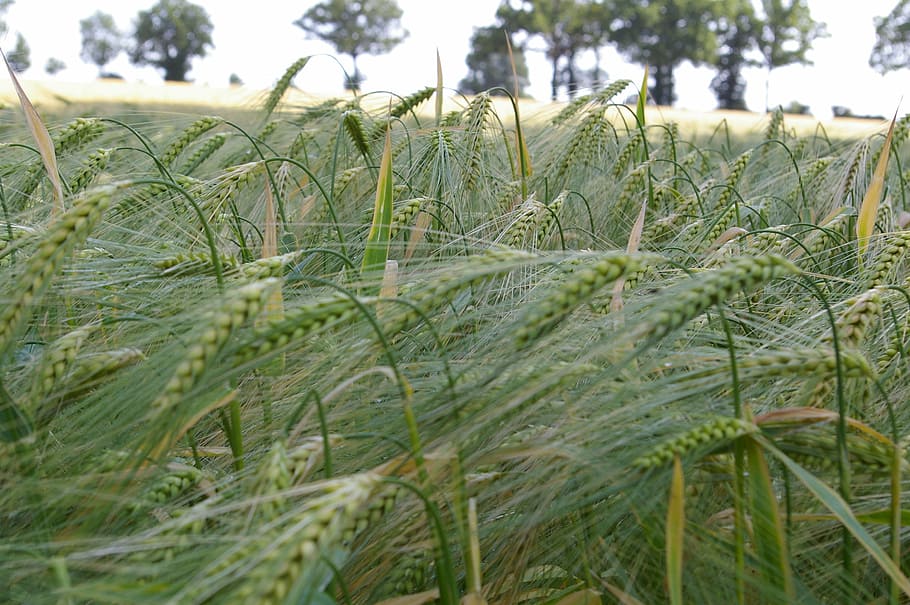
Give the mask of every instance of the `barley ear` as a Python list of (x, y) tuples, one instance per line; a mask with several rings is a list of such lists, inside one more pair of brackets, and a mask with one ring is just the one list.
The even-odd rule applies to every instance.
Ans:
[(38, 243), (36, 251), (27, 262), (26, 267), (6, 305), (0, 312), (0, 357), (8, 351), (33, 305), (38, 302), (52, 280), (62, 269), (65, 261), (75, 248), (87, 239), (93, 228), (100, 220), (112, 201), (114, 187), (104, 187), (92, 191), (83, 196), (70, 210), (61, 215), (49, 226), (46, 234)]
[(303, 68), (308, 62), (310, 57), (302, 57), (296, 61), (289, 67), (278, 81), (270, 93), (264, 105), (264, 113), (268, 116), (274, 111), (284, 94), (290, 86), (293, 79)]

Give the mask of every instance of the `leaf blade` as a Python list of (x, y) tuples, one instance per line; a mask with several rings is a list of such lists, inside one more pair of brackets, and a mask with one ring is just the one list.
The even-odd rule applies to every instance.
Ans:
[(683, 605), (682, 579), (683, 563), (683, 541), (685, 521), (684, 506), (684, 476), (680, 458), (677, 454), (674, 458), (674, 464), (667, 515), (666, 538), (666, 556), (667, 574), (671, 605)]
[(825, 484), (766, 440), (762, 439), (761, 443), (763, 448), (781, 461), (787, 468), (837, 519), (854, 537), (876, 562), (879, 566), (898, 586), (904, 594), (910, 596), (910, 582), (897, 565), (865, 529), (854, 514), (850, 507), (835, 490)]
[(0, 51), (24, 113), (29, 130), (38, 147), (41, 158), (49, 179), (52, 183), (55, 199), (53, 213), (63, 212), (64, 208), (63, 195), (57, 164), (54, 144), (45, 126), (32, 103), (21, 86), (5, 54)]
[(889, 160), (892, 137), (897, 118), (897, 113), (895, 113), (886, 136), (883, 148), (874, 172), (872, 180), (865, 194), (859, 210), (856, 226), (858, 249), (860, 256), (864, 253), (868, 245), (868, 241), (873, 232), (884, 187), (885, 174)]
[(362, 276), (373, 271), (384, 269), (388, 254), (390, 242), (390, 229), (392, 217), (393, 195), (393, 185), (391, 137), (390, 129), (387, 129), (378, 179), (374, 210), (371, 226), (368, 236), (361, 269)]

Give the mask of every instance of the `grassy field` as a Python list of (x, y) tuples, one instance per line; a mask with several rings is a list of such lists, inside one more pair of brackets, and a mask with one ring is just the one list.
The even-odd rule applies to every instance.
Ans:
[(372, 97), (316, 100), (285, 96), (295, 65), (276, 90), (227, 104), (177, 111), (140, 99), (87, 106), (71, 92), (36, 98), (55, 145), (59, 194), (13, 99), (0, 112), (4, 144), (0, 172), (0, 591), (10, 603), (366, 603), (403, 604), (901, 603), (910, 598), (906, 493), (910, 324), (907, 197), (910, 117), (900, 118), (886, 143), (887, 125), (862, 123), (863, 136), (776, 113), (703, 117), (692, 125), (668, 109), (636, 117), (636, 109), (614, 104), (636, 87), (619, 81), (568, 104), (515, 111), (511, 103), (449, 95), (438, 111), (434, 87), (378, 103)]

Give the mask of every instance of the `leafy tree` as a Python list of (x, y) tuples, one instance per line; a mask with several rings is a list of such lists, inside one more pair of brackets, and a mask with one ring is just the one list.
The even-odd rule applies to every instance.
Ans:
[(46, 73), (52, 76), (56, 74), (66, 68), (66, 64), (61, 60), (54, 57), (52, 57), (47, 60), (44, 69)]
[(740, 0), (740, 6), (736, 7), (733, 15), (722, 20), (719, 32), (720, 51), (717, 57), (715, 65), (718, 71), (711, 83), (711, 88), (718, 101), (718, 108), (743, 110), (747, 109), (744, 96), (746, 83), (742, 75), (742, 68), (757, 65), (757, 61), (747, 58), (748, 51), (753, 50), (756, 45), (757, 24), (755, 14), (750, 0)]
[(293, 23), (305, 31), (308, 37), (325, 41), (334, 47), (337, 52), (351, 56), (353, 64), (353, 72), (346, 80), (345, 84), (348, 89), (357, 90), (364, 79), (357, 66), (357, 58), (362, 55), (380, 54), (390, 51), (407, 37), (408, 32), (401, 28), (400, 22), (402, 11), (395, 0), (326, 0), (313, 6), (300, 18)]
[(235, 73), (231, 73), (229, 77), (229, 86), (239, 86), (243, 85), (243, 80)]
[(111, 15), (97, 10), (94, 14), (80, 21), (80, 29), (82, 41), (81, 57), (86, 61), (96, 65), (99, 69), (99, 73), (104, 72), (104, 66), (115, 58), (123, 49), (123, 37)]
[(870, 65), (883, 74), (889, 71), (910, 68), (910, 0), (900, 0), (888, 16), (875, 18), (875, 23), (877, 39), (869, 60)]
[(757, 41), (768, 75), (766, 82), (766, 110), (768, 105), (768, 89), (771, 71), (777, 68), (795, 63), (802, 64), (811, 64), (807, 54), (816, 38), (827, 35), (824, 24), (817, 22), (812, 18), (807, 0), (761, 0), (763, 15), (758, 21), (758, 30)]
[(0, 35), (6, 34), (8, 27), (4, 18), (6, 13), (9, 9), (14, 3), (14, 0), (0, 0)]
[(590, 0), (518, 0), (517, 4), (505, 0), (497, 11), (497, 16), (503, 26), (511, 32), (524, 31), (530, 39), (537, 38), (545, 44), (542, 50), (552, 65), (551, 90), (551, 99), (556, 101), (560, 87), (566, 86), (570, 98), (578, 87), (578, 81), (575, 63), (576, 54), (588, 48), (598, 48), (605, 43), (608, 32), (605, 24), (609, 22), (604, 16), (609, 12), (608, 2), (594, 2)]
[(30, 52), (30, 48), (21, 33), (17, 33), (16, 43), (14, 47), (7, 55), (7, 59), (12, 69), (17, 73), (21, 73), (27, 70), (31, 66)]
[(206, 11), (201, 7), (184, 0), (161, 0), (151, 8), (138, 13), (134, 35), (134, 45), (129, 51), (130, 61), (136, 65), (151, 65), (164, 70), (164, 79), (168, 81), (186, 81), (193, 57), (204, 57), (207, 51), (212, 45), (212, 24)]
[(654, 84), (649, 90), (653, 100), (660, 105), (671, 105), (675, 99), (674, 69), (686, 59), (696, 65), (713, 61), (717, 53), (719, 22), (725, 17), (729, 17), (738, 2), (727, 0), (667, 0), (663, 2), (655, 2), (648, 0), (630, 0), (618, 5), (618, 10), (614, 16), (621, 22), (612, 35), (619, 50), (631, 61), (649, 65)]
[[(469, 74), (459, 83), (459, 88), (466, 93), (473, 94), (499, 87), (512, 91), (514, 87), (514, 78), (507, 43), (507, 33), (501, 28), (494, 26), (474, 28), (471, 40), (471, 50), (466, 59)], [(523, 51), (513, 45), (512, 51), (515, 63), (515, 72), (518, 78), (519, 95), (523, 95), (528, 82), (528, 70)]]

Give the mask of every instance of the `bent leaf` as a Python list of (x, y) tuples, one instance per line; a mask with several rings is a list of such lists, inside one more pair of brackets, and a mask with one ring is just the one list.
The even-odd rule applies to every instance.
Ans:
[(781, 461), (787, 468), (815, 497), (853, 536), (905, 595), (910, 596), (910, 582), (897, 565), (867, 531), (854, 514), (850, 507), (837, 492), (820, 480), (766, 440), (761, 439), (761, 443), (763, 448)]
[(29, 130), (36, 143), (49, 179), (52, 183), (55, 199), (53, 213), (64, 211), (63, 200), (63, 194), (57, 166), (54, 144), (43, 122), (19, 82), (5, 54), (0, 51), (7, 68), (24, 113)]

